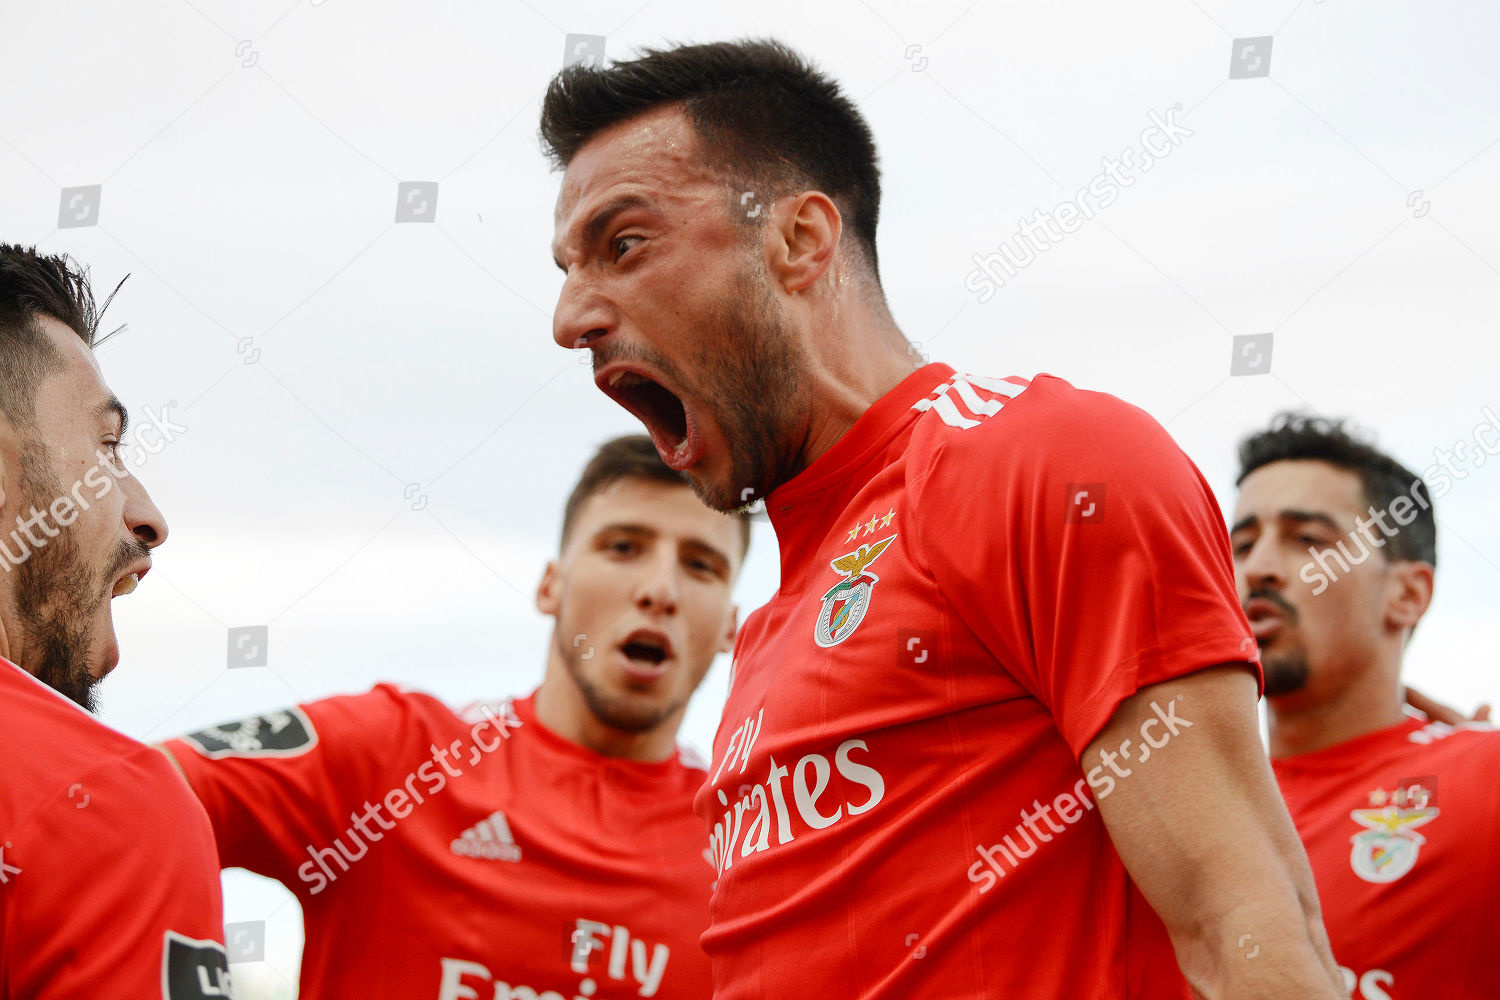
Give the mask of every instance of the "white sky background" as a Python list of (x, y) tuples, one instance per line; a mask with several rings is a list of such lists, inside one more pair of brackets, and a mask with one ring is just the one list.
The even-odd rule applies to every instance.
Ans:
[[(124, 657), (104, 689), (104, 721), (146, 740), (391, 679), (455, 700), (529, 690), (539, 679), (550, 626), (530, 601), (573, 479), (598, 443), (639, 426), (592, 387), (590, 369), (550, 342), (550, 313), (561, 281), (548, 252), (557, 184), (535, 140), (539, 95), (562, 62), (567, 32), (605, 34), (610, 59), (648, 44), (774, 34), (804, 51), (840, 80), (871, 122), (883, 159), (882, 273), (896, 319), (926, 355), (984, 375), (1053, 373), (1144, 406), (1191, 454), (1229, 510), (1237, 440), (1289, 406), (1354, 417), (1418, 472), (1500, 407), (1500, 75), (1493, 53), (1500, 7), (1340, 0), (1262, 3), (1048, 4), (954, 0), (739, 4), (706, 11), (694, 2), (590, 3), (145, 0), (128, 4), (0, 0), (0, 240), (34, 243), (91, 264), (97, 290), (132, 275), (107, 318), (131, 329), (99, 350), (108, 381), (137, 415), (164, 407), (187, 431), (139, 470), (172, 527), (145, 587), (114, 607)], [(1474, 464), (1440, 501), (1439, 593), (1408, 657), (1408, 678), (1461, 707), (1495, 696), (1495, 605), (1500, 592), (1500, 462)], [(985, 304), (963, 286), (974, 256), (1013, 238), (1020, 218), (1067, 200), (1171, 105), (1193, 135)], [(234, 967), (253, 996), (286, 996), (300, 940), (295, 905), (280, 887), (229, 875), (227, 920), (270, 919), (269, 963)], [(775, 538), (760, 525), (737, 593), (746, 611), (776, 587)], [(685, 739), (710, 746), (728, 670), (722, 657), (687, 715)], [(269, 625), (269, 667), (226, 670), (226, 629)], [(436, 223), (393, 224), (399, 181), (439, 181)], [(1269, 78), (1227, 79), (1234, 37), (1274, 36)], [(1271, 373), (1230, 378), (1233, 335), (1274, 333)], [(97, 226), (58, 229), (61, 187), (103, 184)]]

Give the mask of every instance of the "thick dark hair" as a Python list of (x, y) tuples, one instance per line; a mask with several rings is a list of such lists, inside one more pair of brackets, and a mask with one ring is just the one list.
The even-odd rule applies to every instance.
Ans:
[(647, 50), (640, 58), (598, 69), (579, 62), (555, 75), (543, 100), (540, 133), (545, 150), (556, 167), (566, 168), (580, 148), (599, 132), (662, 105), (681, 103), (702, 144), (709, 165), (725, 173), (729, 181), (773, 198), (814, 188), (835, 201), (851, 236), (878, 284), (876, 233), (880, 203), (880, 182), (874, 138), (864, 118), (831, 79), (790, 48), (776, 40), (745, 40)]
[[(649, 436), (637, 434), (618, 437), (602, 445), (588, 463), (565, 504), (562, 537), (565, 544), (579, 511), (588, 498), (623, 479), (633, 479), (691, 488), (691, 482), (685, 475), (670, 468), (661, 459)], [(742, 557), (748, 550), (750, 538), (750, 517), (746, 512), (730, 515), (740, 522), (742, 533)]]
[(1388, 511), (1399, 496), (1409, 496), (1416, 508), (1416, 516), (1410, 523), (1396, 528), (1397, 534), (1386, 540), (1387, 556), (1395, 560), (1420, 560), (1436, 567), (1436, 529), (1432, 498), (1425, 482), (1395, 460), (1347, 431), (1344, 420), (1286, 411), (1275, 417), (1270, 428), (1247, 437), (1239, 446), (1240, 471), (1236, 486), (1259, 467), (1282, 460), (1319, 460), (1353, 472), (1360, 478), (1365, 501), (1379, 511)]
[(54, 318), (74, 330), (91, 349), (104, 338), (97, 338), (97, 326), (108, 301), (96, 308), (86, 269), (80, 269), (65, 255), (40, 255), (34, 247), (0, 243), (0, 413), (16, 427), (33, 427), (35, 420), (35, 390), (42, 380), (61, 365), (62, 359), (38, 321), (43, 316)]

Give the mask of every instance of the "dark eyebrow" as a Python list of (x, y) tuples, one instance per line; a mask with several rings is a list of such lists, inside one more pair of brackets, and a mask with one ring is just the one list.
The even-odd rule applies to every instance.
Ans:
[(711, 556), (720, 563), (727, 574), (732, 565), (727, 553), (716, 546), (704, 540), (696, 538), (690, 538), (683, 541), (684, 547), (697, 552)]
[[(1343, 530), (1329, 515), (1319, 512), (1313, 512), (1294, 509), (1284, 509), (1276, 515), (1279, 520), (1297, 523), (1316, 523), (1321, 524), (1336, 532)], [(1237, 522), (1230, 528), (1230, 535), (1251, 526), (1258, 521), (1257, 515), (1251, 514)]]
[(129, 424), (128, 412), (116, 395), (111, 394), (107, 399), (96, 407), (92, 414), (96, 420), (101, 420), (112, 413), (118, 417), (120, 425), (119, 434), (123, 437)]
[[(593, 537), (600, 542), (610, 533), (621, 533), (634, 536), (653, 539), (659, 538), (661, 533), (653, 527), (635, 523), (617, 522), (601, 526)], [(700, 538), (692, 537), (681, 540), (682, 547), (692, 551), (710, 556), (721, 562), (726, 573), (730, 570), (732, 564), (726, 552), (709, 542)]]
[[(624, 194), (605, 204), (589, 220), (585, 225), (582, 232), (582, 242), (586, 247), (596, 243), (604, 231), (618, 214), (633, 208), (649, 208), (649, 202), (640, 194)], [(567, 268), (554, 252), (554, 264), (566, 273)]]
[(1336, 532), (1343, 530), (1329, 515), (1319, 512), (1311, 512), (1292, 509), (1284, 509), (1279, 514), (1280, 520), (1302, 523), (1312, 522), (1321, 524)]

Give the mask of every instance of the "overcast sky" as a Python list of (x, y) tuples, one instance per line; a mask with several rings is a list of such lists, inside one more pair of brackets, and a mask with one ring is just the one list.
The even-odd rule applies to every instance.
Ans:
[[(96, 289), (130, 278), (108, 315), (130, 329), (98, 350), (107, 379), (144, 425), (148, 409), (183, 429), (155, 453), (136, 448), (138, 471), (169, 520), (172, 535), (141, 591), (115, 606), (123, 661), (102, 690), (105, 722), (146, 741), (390, 679), (456, 700), (530, 690), (539, 679), (551, 622), (534, 611), (531, 594), (558, 532), (562, 500), (595, 446), (638, 425), (592, 387), (589, 367), (550, 342), (550, 314), (561, 281), (548, 251), (557, 184), (535, 140), (539, 98), (574, 34), (603, 35), (609, 59), (651, 44), (773, 34), (801, 49), (841, 81), (869, 119), (881, 150), (885, 194), (878, 246), (895, 319), (926, 356), (989, 376), (1049, 372), (1141, 405), (1165, 425), (1232, 509), (1235, 442), (1286, 407), (1350, 416), (1417, 472), (1466, 441), (1440, 503), (1438, 596), (1407, 657), (1408, 678), (1461, 707), (1496, 695), (1495, 608), (1500, 591), (1500, 459), (1484, 465), (1475, 430), (1500, 410), (1500, 76), (1493, 50), (1500, 8), (1477, 0), (1443, 5), (1345, 0), (1053, 4), (952, 0), (704, 5), (683, 0), (559, 4), (289, 0), (0, 0), (0, 238), (69, 253), (92, 267)], [(280, 888), (230, 875), (228, 920), (270, 919), (269, 962), (235, 967), (253, 997), (286, 996), (298, 949), (296, 906)], [(1074, 230), (1028, 254), (1020, 220), (1074, 201), (1093, 183), (1116, 196), (1058, 216)], [(737, 595), (748, 611), (776, 587), (775, 538), (760, 525)], [(710, 746), (728, 664), (721, 657), (687, 716), (684, 740)], [(267, 626), (267, 666), (227, 669), (228, 631)], [(1004, 243), (1019, 266), (991, 288), (973, 270)], [(399, 184), (435, 181), (404, 203), (424, 221), (396, 223)], [(1156, 120), (1175, 122), (1171, 144), (1145, 153), (1142, 134)], [(1105, 161), (1129, 148), (1138, 169), (1111, 183)], [(1231, 376), (1234, 356), (1256, 373)]]

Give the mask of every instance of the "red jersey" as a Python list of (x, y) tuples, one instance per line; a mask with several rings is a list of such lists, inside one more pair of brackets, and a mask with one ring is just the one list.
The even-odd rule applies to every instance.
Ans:
[(709, 780), (694, 804), (707, 823), (719, 876), (704, 944), (714, 965), (717, 1000), (787, 995), (902, 1000), (966, 997), (1175, 1000), (1189, 996), (1163, 926), (1130, 880), (1099, 819), (1095, 800), (1174, 738), (1192, 740), (1190, 705), (1162, 708), (1151, 738), (1108, 768), (1078, 761), (1121, 702), (1143, 687), (1217, 664), (1255, 659), (1255, 646), (1236, 596), (1226, 531), (1214, 497), (1191, 462), (1148, 415), (1107, 395), (1081, 391), (1052, 376), (994, 381), (929, 364), (877, 401), (835, 445), (766, 501), (782, 549), (781, 589), (742, 627)]
[(1333, 952), (1353, 1000), (1492, 1000), (1497, 994), (1496, 932), (1488, 920), (1500, 882), (1495, 846), (1500, 840), (1500, 731), (1410, 720), (1316, 752), (1271, 761), (1276, 777), (1310, 859)]
[(705, 773), (677, 757), (657, 764), (607, 758), (564, 740), (535, 721), (530, 698), (480, 705), (456, 712), (429, 696), (381, 684), (363, 695), (332, 698), (210, 729), (168, 743), (206, 807), (218, 837), (221, 862), (278, 879), (296, 894), (304, 909), (305, 933), (300, 996), (309, 1000), (391, 997), (406, 1000), (484, 1000), (525, 996), (539, 1000), (708, 999), (712, 978), (697, 939), (706, 925), (712, 871), (690, 802)]
[(98, 997), (187, 1000), (229, 997), (228, 963), (224, 946), (220, 878), (209, 821), (180, 776), (159, 751), (113, 730), (15, 664), (0, 657), (0, 852), (0, 998), (7, 1000), (73, 1000)]

